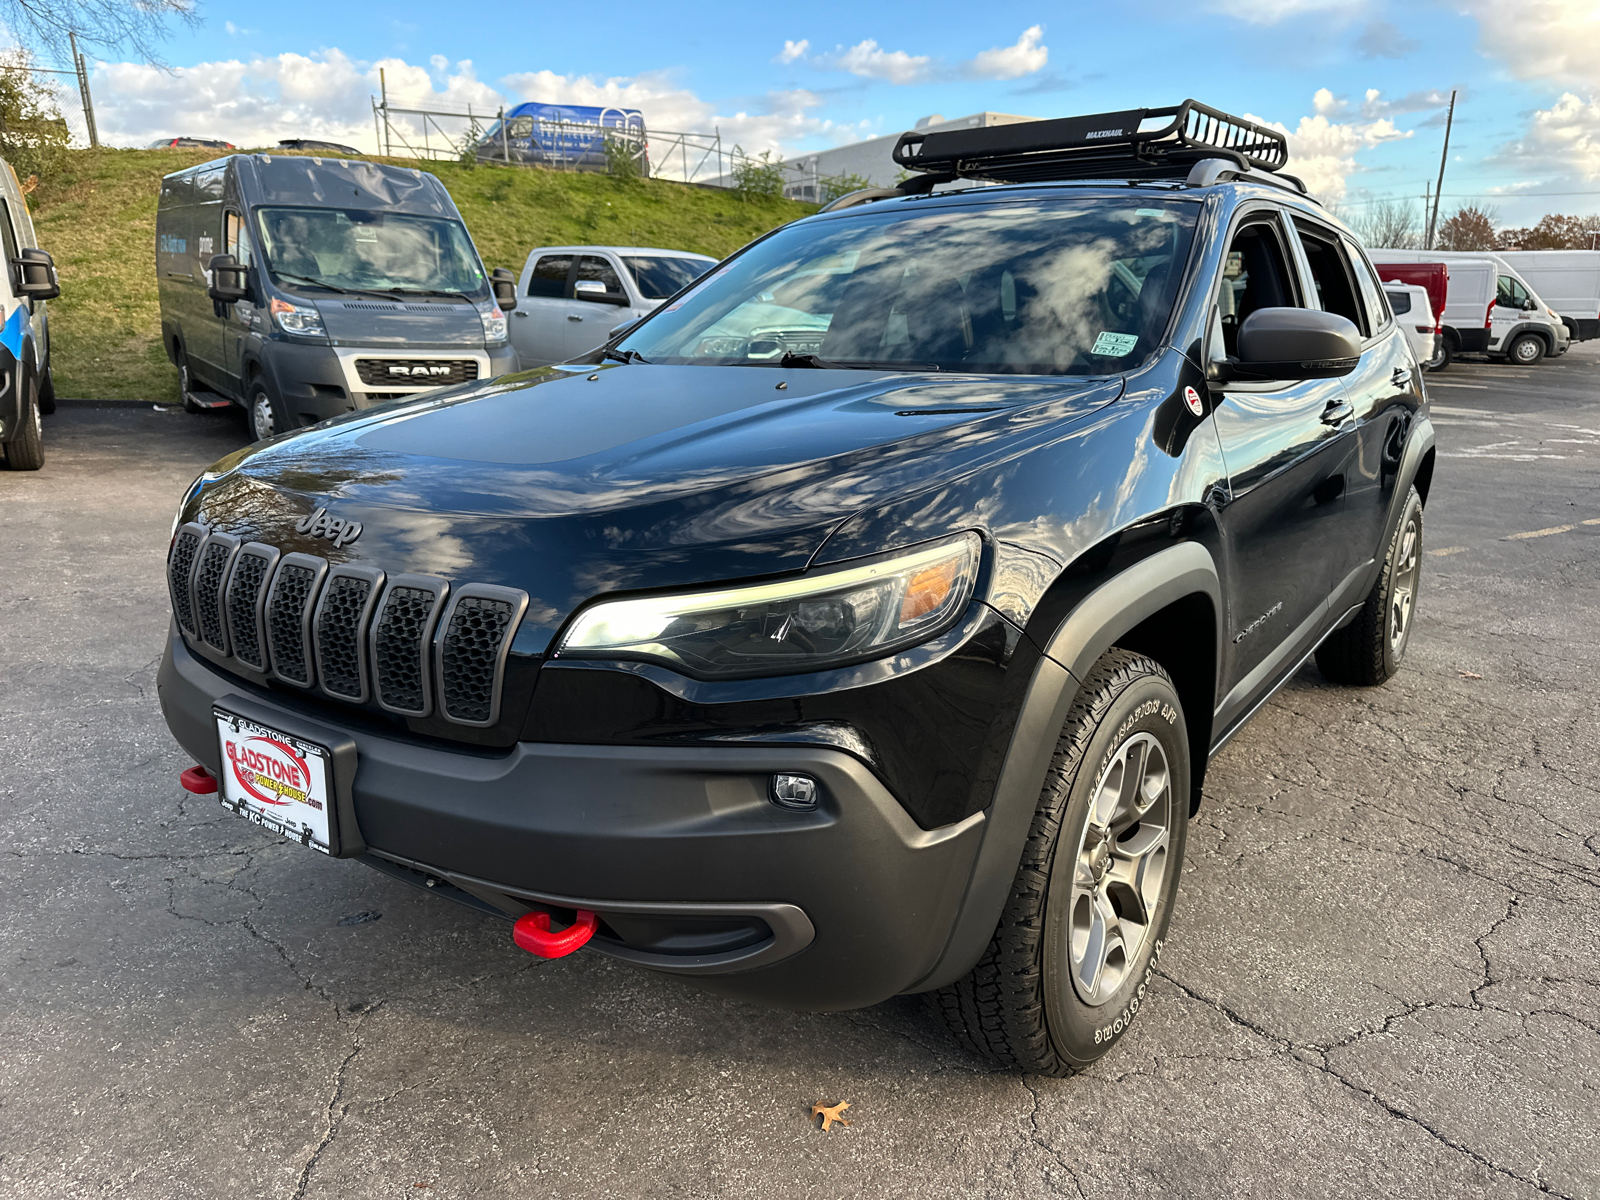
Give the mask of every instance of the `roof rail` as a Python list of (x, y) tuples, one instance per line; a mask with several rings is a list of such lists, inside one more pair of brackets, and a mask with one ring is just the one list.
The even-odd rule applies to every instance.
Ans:
[[(902, 133), (893, 151), (894, 161), (903, 168), (958, 177), (1014, 182), (1037, 182), (1077, 179), (1184, 179), (1197, 160), (1222, 158), (1234, 162), (1240, 171), (1276, 172), (1289, 161), (1286, 134), (1187, 99), (1176, 107), (1135, 110), (977, 128)], [(1163, 124), (1145, 130), (1146, 122), (1164, 120)]]

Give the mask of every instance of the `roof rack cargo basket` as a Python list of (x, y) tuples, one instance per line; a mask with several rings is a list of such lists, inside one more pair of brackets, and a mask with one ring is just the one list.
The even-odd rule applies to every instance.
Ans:
[(1243, 170), (1278, 171), (1289, 161), (1285, 134), (1188, 99), (1176, 107), (1135, 110), (977, 128), (903, 133), (893, 151), (894, 161), (904, 168), (949, 176), (1012, 182), (1030, 182), (1096, 178), (1139, 179), (1183, 177), (1195, 161), (1214, 157), (1233, 161)]

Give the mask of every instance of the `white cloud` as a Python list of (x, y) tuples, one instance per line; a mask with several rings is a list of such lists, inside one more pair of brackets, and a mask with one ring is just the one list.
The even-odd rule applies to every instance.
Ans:
[(810, 44), (808, 39), (801, 39), (799, 42), (786, 40), (783, 49), (778, 56), (778, 61), (786, 64), (791, 63), (803, 57), (809, 49)]
[(1301, 118), (1295, 129), (1246, 114), (1246, 119), (1280, 130), (1288, 136), (1289, 156), (1287, 170), (1301, 178), (1310, 191), (1326, 201), (1337, 201), (1345, 194), (1347, 177), (1358, 170), (1357, 152), (1383, 143), (1412, 137), (1411, 132), (1398, 130), (1389, 118), (1356, 123), (1340, 123), (1328, 119), (1338, 111), (1337, 103), (1327, 89), (1320, 89), (1312, 99), (1316, 115)]
[(839, 49), (827, 64), (861, 77), (879, 79), (898, 85), (924, 82), (930, 77), (933, 60), (929, 56), (909, 54), (903, 51), (885, 51), (874, 39), (866, 39), (847, 50)]
[(1512, 5), (1499, 0), (1460, 0), (1459, 10), (1477, 18), (1480, 26), (1480, 49), (1485, 55), (1500, 60), (1517, 79), (1548, 82), (1592, 95), (1600, 94), (1600, 8), (1590, 0), (1524, 0)]
[(1487, 161), (1528, 174), (1541, 173), (1546, 180), (1568, 180), (1588, 185), (1600, 178), (1600, 99), (1585, 100), (1570, 92), (1561, 96), (1551, 108), (1534, 112), (1522, 137), (1504, 146)]
[(1000, 80), (1016, 79), (1039, 71), (1047, 64), (1049, 49), (1041, 43), (1043, 27), (1035, 24), (1023, 32), (1013, 46), (989, 49), (976, 55), (966, 67), (966, 73), (977, 78)]

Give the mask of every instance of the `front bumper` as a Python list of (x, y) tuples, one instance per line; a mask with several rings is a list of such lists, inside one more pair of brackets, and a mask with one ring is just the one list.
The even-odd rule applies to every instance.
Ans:
[[(640, 965), (687, 975), (723, 994), (799, 1009), (845, 1009), (871, 1005), (909, 988), (931, 970), (948, 940), (983, 831), (983, 813), (933, 831), (921, 830), (867, 766), (841, 751), (818, 747), (600, 746), (519, 742), (509, 753), (489, 755), (342, 727), (324, 711), (222, 674), (191, 654), (172, 632), (157, 685), (168, 726), (189, 754), (217, 776), (222, 768), (212, 712), (215, 702), (331, 745), (353, 743), (355, 756), (347, 807), (359, 836), (350, 846), (390, 873), (438, 884), (512, 919), (531, 908), (592, 909), (604, 923), (590, 947)], [(767, 796), (775, 772), (808, 773), (820, 783), (821, 801), (814, 811), (780, 809)]]

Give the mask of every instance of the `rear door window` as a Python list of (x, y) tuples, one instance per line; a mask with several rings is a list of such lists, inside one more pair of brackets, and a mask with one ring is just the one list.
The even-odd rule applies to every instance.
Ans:
[(546, 297), (561, 298), (567, 294), (567, 283), (574, 262), (571, 254), (541, 256), (536, 262), (527, 287), (527, 295), (534, 297)]
[(1397, 316), (1406, 314), (1411, 311), (1411, 299), (1408, 293), (1386, 290), (1386, 295), (1392, 310)]
[(1373, 331), (1367, 324), (1356, 296), (1356, 287), (1349, 263), (1337, 237), (1306, 222), (1296, 220), (1296, 225), (1310, 267), (1312, 287), (1322, 309), (1347, 318), (1366, 336), (1371, 336)]
[(1345, 247), (1348, 259), (1354, 269), (1364, 308), (1367, 314), (1369, 335), (1380, 333), (1389, 326), (1391, 319), (1382, 289), (1362, 254), (1347, 243)]

